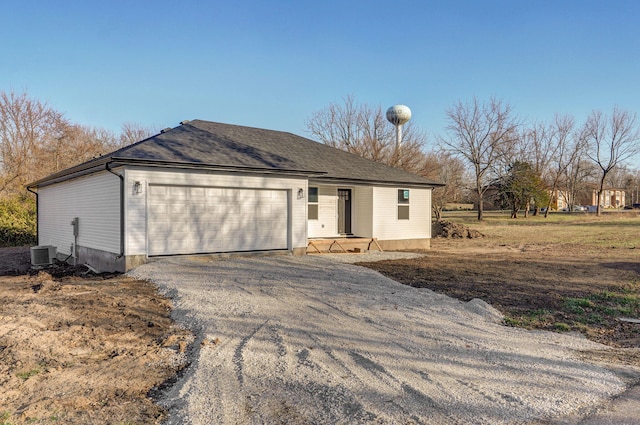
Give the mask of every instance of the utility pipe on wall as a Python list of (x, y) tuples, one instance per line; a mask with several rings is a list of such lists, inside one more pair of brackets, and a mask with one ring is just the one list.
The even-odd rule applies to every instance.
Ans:
[(125, 186), (124, 178), (122, 175), (115, 172), (109, 167), (109, 162), (105, 164), (107, 171), (116, 176), (120, 178), (120, 254), (116, 258), (116, 260), (122, 258), (124, 255), (124, 229), (125, 217), (124, 219), (125, 210), (124, 206)]
[(37, 192), (32, 190), (29, 186), (27, 186), (27, 190), (35, 195), (36, 201), (36, 245), (39, 245), (39, 199), (38, 194)]

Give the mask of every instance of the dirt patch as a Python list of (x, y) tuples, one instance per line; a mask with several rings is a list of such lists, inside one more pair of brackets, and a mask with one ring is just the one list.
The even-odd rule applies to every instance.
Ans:
[(159, 423), (166, 414), (149, 396), (150, 391), (173, 377), (186, 363), (185, 349), (192, 337), (188, 331), (175, 326), (170, 318), (171, 302), (159, 294), (153, 284), (119, 275), (96, 275), (83, 267), (60, 266), (38, 271), (30, 270), (30, 254), (28, 248), (1, 248), (0, 254), (0, 296), (0, 423), (51, 423), (82, 424)]
[(485, 236), (478, 231), (461, 224), (445, 220), (438, 220), (434, 222), (432, 227), (433, 237), (438, 238), (477, 238)]
[[(83, 267), (56, 266), (41, 272), (30, 270), (29, 248), (0, 248), (0, 424), (53, 423), (78, 424), (160, 424), (166, 413), (149, 397), (164, 382), (173, 379), (185, 362), (185, 353), (193, 339), (188, 331), (176, 327), (170, 319), (171, 302), (157, 293), (155, 285), (120, 275), (95, 275)], [(557, 331), (558, 323), (616, 349), (583, 351), (585, 361), (636, 368), (640, 365), (640, 325), (603, 315), (598, 322), (579, 323), (581, 318), (594, 319), (589, 304), (592, 294), (626, 294), (632, 299), (640, 293), (640, 246), (635, 240), (622, 243), (622, 235), (637, 235), (636, 222), (619, 232), (609, 226), (600, 233), (593, 231), (590, 244), (569, 244), (562, 235), (557, 243), (531, 242), (538, 233), (542, 242), (558, 235), (561, 229), (536, 227), (526, 235), (518, 233), (518, 225), (498, 229), (503, 236), (494, 238), (491, 229), (481, 229), (488, 237), (469, 237), (463, 230), (432, 240), (432, 249), (419, 258), (370, 263), (365, 265), (407, 285), (431, 289), (465, 301), (479, 297), (513, 320), (536, 319), (526, 326)], [(237, 283), (237, 269), (230, 268), (228, 291), (240, 298), (233, 304), (218, 290), (196, 292), (208, 309), (220, 308), (224, 315), (204, 314), (206, 321), (214, 317), (228, 320), (232, 331), (225, 338), (217, 321), (204, 341), (204, 360), (217, 361), (222, 350), (229, 352), (229, 365), (247, 366), (242, 351), (263, 343), (272, 343), (274, 373), (265, 376), (263, 367), (255, 367), (255, 381), (249, 381), (249, 367), (230, 368), (227, 375), (204, 374), (191, 388), (198, 391), (204, 403), (200, 414), (211, 421), (210, 411), (226, 404), (211, 402), (213, 396), (226, 399), (232, 412), (243, 390), (247, 408), (270, 407), (268, 395), (276, 383), (286, 384), (281, 372), (284, 366), (307, 367), (303, 372), (318, 373), (319, 358), (339, 359), (328, 346), (351, 347), (346, 356), (363, 369), (347, 381), (365, 384), (378, 380), (380, 371), (390, 370), (401, 356), (387, 356), (389, 336), (373, 336), (368, 341), (385, 343), (384, 349), (369, 350), (374, 359), (386, 362), (384, 368), (355, 351), (363, 349), (349, 331), (343, 340), (327, 337), (326, 341), (307, 340), (294, 350), (284, 350), (282, 332), (289, 327), (270, 322), (276, 313), (289, 312), (295, 316), (284, 323), (317, 314), (319, 318), (334, 317), (337, 307), (328, 304), (324, 295), (312, 298), (318, 309), (307, 309), (307, 304), (294, 302), (279, 306), (280, 295), (314, 268), (293, 275), (288, 285), (283, 285), (281, 272), (274, 275), (268, 286), (260, 275), (252, 292)], [(366, 326), (373, 332), (387, 327), (371, 326), (376, 315), (406, 314), (395, 290), (385, 291), (373, 302), (366, 297), (356, 306), (348, 293), (335, 299), (347, 313), (334, 329)], [(432, 392), (419, 393), (414, 390), (440, 373), (443, 382), (437, 388), (448, 389), (450, 374), (443, 373), (442, 359), (452, 354), (452, 345), (439, 343), (418, 358), (433, 355), (433, 371), (403, 388), (399, 401), (413, 394), (418, 406), (430, 406)], [(307, 388), (308, 405), (321, 402), (318, 412), (332, 412), (336, 405), (353, 407), (349, 399), (338, 405), (334, 397), (317, 397), (326, 386), (286, 387), (292, 402), (301, 398), (300, 388)], [(479, 338), (460, 347), (458, 353), (481, 345), (481, 354), (464, 357), (474, 361), (496, 351)], [(265, 315), (267, 321), (248, 320), (256, 307), (278, 307)], [(335, 291), (361, 291), (359, 279), (337, 286)], [(416, 314), (414, 322), (423, 325), (424, 306), (406, 310)], [(264, 301), (244, 305), (246, 294), (268, 297)], [(436, 329), (431, 325), (412, 336), (428, 338)], [(493, 388), (489, 401), (505, 396)], [(214, 391), (202, 390), (214, 380), (219, 384)], [(261, 366), (262, 356), (250, 358), (253, 365)], [(566, 308), (567, 299), (575, 300), (573, 312)], [(322, 327), (318, 334), (323, 334), (334, 325)], [(283, 354), (293, 356), (287, 363), (282, 361)], [(504, 382), (503, 375), (487, 382)], [(245, 333), (236, 332), (234, 327), (247, 328)], [(187, 275), (179, 275), (181, 288)], [(316, 279), (326, 279), (325, 269)], [(453, 404), (443, 397), (442, 406)], [(583, 235), (581, 227), (571, 233)], [(258, 387), (255, 391), (246, 383), (251, 382)], [(283, 412), (279, 419), (295, 414)], [(314, 327), (322, 318), (304, 327)], [(628, 378), (637, 383), (637, 373)], [(355, 392), (368, 394), (364, 387)], [(427, 346), (422, 342), (408, 347)], [(229, 391), (218, 394), (220, 387)], [(473, 369), (490, 369), (474, 365)]]
[(0, 276), (16, 276), (30, 273), (29, 272), (31, 267), (30, 251), (29, 247), (4, 247), (0, 249)]

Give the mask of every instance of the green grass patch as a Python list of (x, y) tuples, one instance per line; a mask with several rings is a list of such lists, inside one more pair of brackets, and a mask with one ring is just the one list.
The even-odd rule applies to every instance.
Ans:
[(11, 415), (9, 412), (0, 412), (0, 425), (12, 425), (12, 422), (10, 421)]
[(620, 292), (609, 290), (587, 295), (580, 298), (565, 298), (562, 306), (557, 310), (541, 309), (506, 313), (504, 321), (509, 326), (531, 329), (544, 329), (565, 332), (576, 330), (584, 332), (590, 328), (599, 327), (607, 327), (619, 317), (640, 318), (640, 293), (629, 293), (629, 289), (621, 288)]
[(631, 294), (626, 291), (622, 292), (602, 291), (602, 292), (591, 294), (583, 298), (565, 298), (564, 310), (569, 313), (587, 316), (596, 314), (602, 316), (614, 318), (623, 316), (628, 317), (640, 317), (640, 294)]
[(42, 372), (44, 370), (39, 366), (36, 367), (27, 371), (21, 372), (16, 374), (16, 376), (25, 381), (31, 377), (36, 375)]
[(548, 326), (555, 321), (552, 311), (541, 309), (536, 310), (532, 310), (506, 315), (504, 320), (506, 325), (515, 327), (532, 328), (543, 328)]

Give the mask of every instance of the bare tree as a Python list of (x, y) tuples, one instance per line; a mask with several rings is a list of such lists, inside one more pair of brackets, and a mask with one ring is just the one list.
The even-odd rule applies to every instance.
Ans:
[(323, 143), (374, 161), (401, 168), (411, 172), (417, 172), (423, 167), (424, 157), (422, 147), (426, 140), (426, 136), (420, 132), (410, 123), (405, 125), (401, 150), (396, 148), (395, 129), (387, 120), (380, 106), (374, 107), (364, 104), (358, 104), (352, 96), (347, 96), (342, 104), (332, 103), (327, 107), (315, 112), (306, 123), (309, 134)]
[(473, 169), (475, 192), (478, 204), (478, 220), (483, 220), (484, 196), (489, 187), (494, 165), (512, 146), (517, 137), (517, 130), (520, 124), (513, 114), (511, 106), (493, 98), (489, 102), (481, 103), (475, 96), (472, 101), (467, 103), (459, 102), (446, 111), (448, 122), (446, 138), (441, 138), (442, 145), (454, 155), (466, 161)]
[(31, 99), (25, 93), (17, 94), (12, 91), (10, 93), (0, 92), (0, 193), (7, 195), (22, 192), (26, 183), (40, 174), (42, 169), (41, 158), (38, 154), (44, 146), (48, 145), (57, 138), (61, 137), (68, 123), (61, 113), (49, 107), (46, 103)]
[(623, 182), (620, 187), (624, 188), (627, 193), (626, 200), (627, 205), (633, 206), (635, 204), (640, 204), (640, 169), (626, 169), (623, 178), (622, 177)]
[(77, 125), (66, 124), (58, 136), (51, 139), (38, 150), (36, 155), (42, 159), (40, 161), (41, 165), (39, 178), (83, 162), (104, 154), (118, 147), (118, 140), (114, 133), (108, 130)]
[(605, 116), (599, 111), (593, 111), (582, 128), (581, 136), (588, 147), (587, 156), (600, 170), (597, 193), (597, 215), (601, 215), (602, 194), (608, 175), (615, 169), (640, 151), (640, 130), (637, 123), (636, 115), (615, 106), (610, 117)]
[(561, 180), (563, 187), (566, 191), (566, 200), (568, 211), (573, 211), (573, 209), (576, 204), (577, 199), (590, 196), (587, 192), (587, 183), (593, 181), (597, 174), (595, 165), (589, 160), (583, 160), (582, 153), (572, 162), (570, 162)]
[(145, 139), (158, 133), (158, 132), (154, 127), (141, 125), (141, 124), (133, 122), (127, 122), (122, 125), (121, 130), (119, 138), (119, 143), (120, 147), (124, 147)]
[[(494, 181), (502, 187), (505, 182), (512, 181), (525, 171), (523, 168), (526, 163), (526, 174), (534, 174), (544, 181), (545, 174), (547, 170), (551, 154), (550, 149), (550, 132), (546, 125), (538, 122), (529, 127), (520, 127), (515, 133), (511, 145), (503, 149), (503, 155), (497, 158), (493, 168), (495, 176)], [(531, 204), (531, 199), (524, 200), (518, 199), (518, 210), (523, 209), (525, 218), (528, 216)], [(498, 199), (505, 206), (504, 194), (498, 193)], [(537, 215), (540, 205), (539, 198), (535, 204), (536, 209), (534, 215)]]
[(71, 124), (62, 114), (43, 102), (28, 97), (27, 93), (0, 92), (0, 195), (12, 195), (24, 193), (26, 184), (50, 174), (72, 166), (108, 152), (120, 146), (119, 140), (113, 132), (103, 129)]
[(465, 168), (463, 162), (458, 158), (445, 151), (437, 152), (433, 151), (426, 154), (423, 164), (423, 169), (418, 172), (418, 174), (445, 185), (433, 189), (432, 196), (432, 210), (436, 220), (440, 220), (444, 206), (448, 203), (460, 202), (463, 194)]
[[(559, 185), (562, 179), (567, 173), (572, 164), (577, 168), (580, 156), (584, 149), (584, 145), (579, 138), (575, 137), (575, 122), (573, 117), (566, 115), (564, 116), (556, 115), (550, 127), (549, 131), (550, 135), (548, 140), (550, 153), (549, 162), (549, 166), (546, 175), (546, 180), (549, 185), (551, 194), (555, 195), (559, 188)], [(545, 217), (548, 217), (552, 199), (550, 195), (549, 201), (546, 207)]]

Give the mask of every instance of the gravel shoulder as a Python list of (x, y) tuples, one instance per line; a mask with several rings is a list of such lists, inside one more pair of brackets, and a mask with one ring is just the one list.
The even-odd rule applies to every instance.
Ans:
[(500, 313), (479, 299), (463, 302), (424, 289), (405, 286), (368, 269), (326, 256), (280, 257), (195, 258), (173, 258), (150, 262), (129, 273), (134, 278), (151, 280), (174, 301), (173, 318), (198, 334), (189, 369), (159, 402), (169, 410), (169, 424), (340, 423), (409, 423), (468, 424), (561, 423), (562, 418), (590, 413), (627, 388), (621, 377), (608, 369), (583, 360), (580, 350), (605, 351), (609, 348), (578, 335), (532, 331), (502, 326)]

